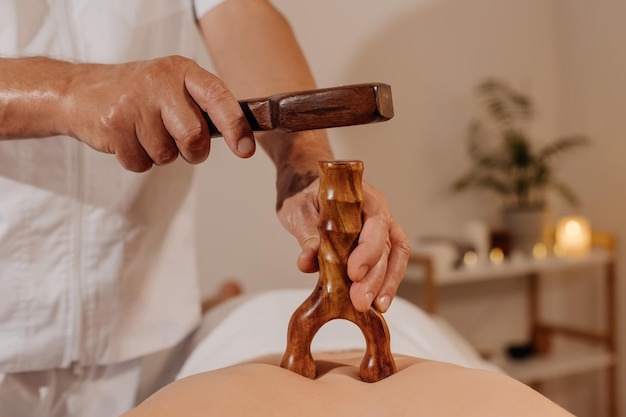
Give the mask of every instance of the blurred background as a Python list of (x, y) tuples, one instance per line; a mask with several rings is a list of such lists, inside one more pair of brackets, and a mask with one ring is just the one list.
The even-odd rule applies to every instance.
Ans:
[[(273, 0), (291, 22), (320, 87), (376, 81), (391, 84), (396, 117), (385, 123), (336, 129), (328, 131), (338, 159), (362, 159), (365, 165), (365, 178), (384, 192), (397, 219), (415, 243), (423, 236), (458, 236), (468, 221), (479, 220), (494, 227), (500, 223), (501, 206), (494, 195), (481, 192), (453, 193), (450, 185), (472, 166), (467, 151), (467, 126), (480, 106), (476, 99), (476, 86), (487, 77), (498, 77), (532, 98), (536, 111), (529, 132), (538, 144), (569, 134), (584, 134), (592, 143), (560, 160), (557, 174), (576, 192), (582, 204), (574, 208), (556, 199), (550, 203), (555, 215), (581, 215), (588, 219), (593, 229), (611, 232), (617, 239), (617, 281), (625, 281), (622, 265), (626, 265), (626, 195), (624, 191), (626, 143), (626, 29), (626, 2), (607, 0), (397, 0), (384, 2), (371, 0), (323, 0), (309, 1)], [(317, 276), (301, 274), (296, 268), (297, 242), (282, 229), (275, 216), (274, 166), (261, 150), (250, 160), (238, 160), (216, 139), (209, 162), (200, 166), (197, 187), (199, 210), (200, 266), (203, 292), (210, 293), (224, 277), (238, 277), (248, 290), (289, 286), (314, 287)], [(445, 291), (440, 310), (479, 348), (511, 340), (524, 326), (522, 282), (512, 280), (506, 283), (463, 286)], [(543, 387), (549, 396), (581, 416), (603, 416), (605, 381), (599, 373), (554, 382)], [(603, 300), (592, 299), (585, 288), (571, 297), (555, 297), (550, 303), (555, 310), (592, 308)], [(626, 417), (626, 360), (622, 360), (620, 398), (622, 415)], [(618, 314), (622, 359), (626, 348), (625, 312)], [(411, 300), (419, 288), (406, 284), (400, 293)], [(619, 285), (619, 310), (626, 300), (626, 285)], [(589, 313), (591, 322), (602, 320)]]

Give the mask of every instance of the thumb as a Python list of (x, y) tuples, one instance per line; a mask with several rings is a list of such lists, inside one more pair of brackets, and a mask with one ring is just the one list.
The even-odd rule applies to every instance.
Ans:
[(318, 228), (319, 212), (317, 204), (317, 189), (316, 180), (309, 186), (295, 194), (285, 199), (277, 214), (280, 221), (287, 231), (295, 237), (301, 247), (301, 252), (297, 260), (297, 266), (299, 270), (305, 273), (313, 273), (319, 270), (317, 258), (320, 244), (320, 240)]
[(319, 235), (316, 229), (302, 239), (298, 239), (302, 250), (297, 260), (297, 266), (300, 271), (306, 273), (313, 273), (319, 271), (319, 266), (317, 256), (320, 242)]

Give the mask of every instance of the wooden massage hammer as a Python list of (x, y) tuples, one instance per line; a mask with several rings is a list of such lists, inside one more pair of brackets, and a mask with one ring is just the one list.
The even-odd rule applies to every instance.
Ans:
[[(268, 97), (238, 101), (253, 131), (266, 131), (293, 132), (371, 123), (388, 120), (393, 117), (393, 107), (390, 86), (382, 83), (368, 83), (305, 91), (278, 94)], [(204, 116), (209, 126), (211, 137), (218, 137), (222, 135), (205, 112)]]

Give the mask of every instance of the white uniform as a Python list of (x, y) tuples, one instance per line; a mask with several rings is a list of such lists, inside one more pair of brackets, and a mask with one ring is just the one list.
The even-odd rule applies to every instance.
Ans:
[[(113, 156), (97, 152), (72, 138), (56, 137), (43, 139), (0, 141), (0, 375), (0, 416), (4, 416), (8, 406), (2, 395), (18, 373), (65, 368), (78, 369), (93, 365), (115, 365), (112, 380), (120, 387), (121, 369), (133, 369), (131, 380), (136, 380), (135, 358), (174, 345), (190, 332), (200, 318), (196, 276), (193, 201), (190, 191), (193, 169), (185, 163), (179, 162), (140, 174), (124, 171)], [(0, 57), (45, 56), (77, 62), (115, 63), (177, 54), (193, 58), (198, 44), (195, 14), (200, 16), (222, 0), (3, 0), (0, 4)], [(38, 374), (40, 381), (52, 378), (59, 385), (63, 377)], [(90, 377), (97, 374), (106, 379), (107, 372), (102, 368), (97, 372), (86, 372)], [(36, 382), (47, 388), (38, 393), (57, 389), (43, 382)], [(67, 403), (61, 415), (73, 415)], [(109, 407), (109, 416), (117, 411)]]

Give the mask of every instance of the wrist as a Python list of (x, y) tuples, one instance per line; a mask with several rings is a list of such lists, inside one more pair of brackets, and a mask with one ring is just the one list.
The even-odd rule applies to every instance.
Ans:
[(280, 211), (285, 200), (303, 190), (316, 180), (319, 176), (318, 170), (296, 170), (297, 167), (287, 166), (282, 171), (282, 173), (278, 175), (276, 184), (277, 188), (277, 194), (276, 211)]
[(70, 64), (68, 63), (64, 76), (59, 77), (59, 82), (56, 86), (56, 91), (58, 91), (56, 113), (52, 117), (54, 118), (55, 126), (59, 133), (76, 139), (81, 140), (81, 134), (86, 133), (80, 129), (98, 122), (95, 120), (88, 120), (92, 115), (88, 115), (90, 99), (92, 108), (94, 103), (92, 90), (102, 82), (100, 77), (97, 73), (97, 69), (104, 65), (84, 63)]
[(268, 139), (263, 138), (261, 144), (270, 143), (276, 145), (268, 151), (277, 168), (277, 200), (276, 207), (277, 211), (281, 209), (284, 201), (307, 187), (319, 177), (319, 161), (334, 159), (324, 131), (307, 131)]

